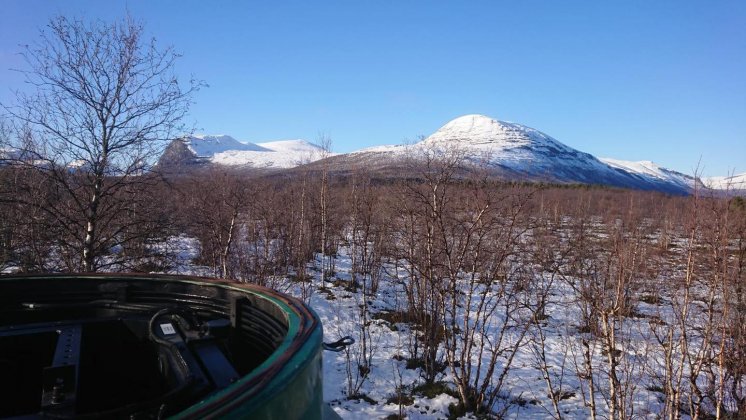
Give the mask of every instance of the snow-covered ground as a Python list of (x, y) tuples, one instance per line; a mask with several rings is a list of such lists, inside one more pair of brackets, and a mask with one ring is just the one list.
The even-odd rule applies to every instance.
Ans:
[[(430, 394), (416, 390), (423, 382), (420, 369), (407, 369), (408, 345), (416, 332), (407, 324), (390, 322), (378, 315), (398, 310), (406, 305), (401, 275), (390, 265), (385, 267), (378, 292), (366, 302), (358, 291), (352, 288), (352, 263), (347, 249), (342, 247), (334, 260), (334, 274), (323, 284), (318, 260), (308, 265), (308, 272), (312, 277), (311, 283), (296, 283), (288, 279), (280, 279), (275, 287), (299, 298), (303, 297), (319, 315), (324, 325), (324, 341), (331, 342), (350, 335), (358, 342), (343, 352), (324, 352), (324, 399), (344, 419), (382, 418), (402, 414), (411, 419), (445, 418), (449, 416), (449, 406), (458, 403), (449, 369), (445, 368), (436, 381), (451, 391)], [(575, 300), (576, 294), (566, 281), (553, 281), (546, 309), (546, 318), (541, 323), (546, 361), (539, 358), (539, 330), (533, 327), (517, 351), (494, 409), (503, 410), (505, 418), (556, 418), (541, 365), (545, 363), (555, 391), (560, 393), (559, 408), (564, 418), (587, 418), (589, 414), (587, 403), (583, 396), (587, 386), (579, 377), (580, 352), (587, 334), (582, 332), (578, 323), (581, 317)], [(659, 358), (650, 344), (651, 337), (647, 326), (651, 319), (666, 319), (672, 316), (658, 305), (640, 302), (637, 315), (626, 319), (620, 327), (619, 347), (625, 378), (633, 384), (634, 394), (631, 398), (637, 418), (655, 418), (662, 408), (662, 395), (651, 379), (650, 369), (660, 366)], [(209, 267), (194, 266), (190, 261), (197, 255), (198, 242), (182, 235), (163, 244), (177, 255), (175, 273), (211, 275)], [(362, 336), (360, 306), (367, 302), (370, 313), (368, 354), (371, 358), (370, 373), (363, 379), (358, 374), (357, 367)], [(498, 310), (485, 336), (494, 337), (504, 319)], [(590, 347), (600, 372), (605, 360), (599, 343)], [(607, 413), (602, 392), (596, 395), (600, 414)], [(349, 388), (362, 379), (356, 398), (348, 398)], [(397, 389), (413, 395), (399, 403)], [(518, 339), (518, 331), (508, 331), (507, 341)], [(504, 366), (505, 357), (500, 357), (497, 364), (498, 373)], [(545, 272), (537, 281), (549, 281), (550, 277)], [(606, 384), (599, 378), (601, 389)]]
[[(325, 352), (323, 362), (324, 400), (344, 419), (364, 419), (403, 415), (411, 419), (447, 418), (458, 400), (450, 368), (444, 367), (435, 379), (437, 388), (425, 389), (421, 368), (409, 366), (411, 344), (418, 328), (386, 316), (407, 307), (404, 285), (407, 279), (401, 261), (387, 261), (382, 268), (378, 291), (366, 298), (354, 284), (350, 249), (343, 246), (338, 249), (326, 281), (322, 281), (319, 257), (306, 266), (311, 282), (299, 282), (289, 277), (272, 278), (270, 286), (305, 300), (319, 315), (324, 326), (324, 342), (332, 342), (351, 335), (357, 342), (340, 353)], [(600, 340), (594, 339), (580, 324), (582, 307), (578, 303), (578, 291), (572, 287), (579, 280), (572, 277), (557, 278), (555, 274), (536, 270), (532, 282), (546, 286), (549, 291), (544, 316), (522, 336), (520, 329), (505, 329), (505, 343), (520, 343), (510, 362), (511, 350), (497, 358), (493, 379), (508, 366), (504, 384), (492, 408), (507, 418), (557, 418), (547, 384), (547, 378), (551, 379), (553, 392), (560, 396), (557, 407), (563, 418), (589, 418), (588, 379), (584, 372), (582, 355), (586, 347), (591, 352), (597, 389), (596, 402), (601, 419), (608, 414), (606, 360)], [(677, 323), (670, 305), (661, 303), (675, 298), (675, 290), (657, 290), (654, 280), (638, 299), (633, 312), (619, 321), (617, 343), (620, 380), (629, 386), (627, 398), (636, 418), (656, 418), (663, 408), (663, 396), (660, 385), (664, 362), (654, 335)], [(158, 254), (169, 256), (167, 273), (209, 276), (217, 275), (211, 268), (195, 264), (200, 245), (196, 239), (181, 234), (153, 246)], [(502, 331), (502, 326), (516, 317), (506, 318), (501, 302), (485, 324), (486, 330), (480, 339), (489, 346)], [(482, 362), (482, 372), (489, 362), (489, 353), (472, 352), (471, 361), (476, 370)], [(478, 285), (477, 289), (460, 288), (461, 292), (476, 298), (493, 292)], [(358, 367), (363, 357), (367, 357), (370, 369), (367, 375), (361, 375)], [(682, 249), (685, 239), (672, 239), (671, 247)], [(601, 220), (592, 222), (600, 229), (594, 235), (603, 236)], [(705, 318), (693, 313), (691, 322), (699, 323)], [(370, 311), (364, 320), (361, 314), (362, 304)], [(367, 342), (367, 352), (362, 352), (363, 333)], [(693, 334), (690, 345), (696, 350), (697, 339)], [(465, 307), (459, 307), (459, 317), (467, 313)]]
[[(411, 390), (423, 383), (419, 369), (409, 370), (406, 366), (408, 335), (414, 332), (405, 324), (392, 325), (382, 320), (374, 320), (371, 329), (374, 344), (372, 368), (360, 391), (371, 400), (348, 400), (345, 393), (347, 388), (346, 354), (326, 352), (324, 362), (324, 398), (342, 418), (359, 419), (380, 418), (399, 413), (399, 406), (395, 403), (396, 389), (401, 386)], [(562, 396), (559, 406), (564, 418), (587, 418), (590, 414), (582, 397), (582, 385), (575, 371), (572, 349), (578, 350), (585, 335), (578, 333), (579, 309), (572, 304), (574, 293), (566, 284), (557, 282), (546, 310), (547, 318), (541, 325), (545, 336), (545, 348), (550, 375)], [(495, 411), (504, 410), (505, 418), (554, 418), (545, 380), (538, 364), (535, 330), (518, 350), (508, 374), (503, 391), (495, 406)], [(309, 303), (320, 316), (325, 326), (325, 341), (334, 341), (349, 334), (360, 341), (359, 319), (356, 315), (361, 297), (346, 290), (343, 286), (328, 285), (323, 292), (315, 292)], [(413, 400), (401, 409), (408, 419), (446, 418), (449, 414), (448, 406), (459, 402), (452, 395), (442, 394), (431, 398), (415, 392)], [(656, 418), (655, 414), (661, 411), (660, 393), (653, 391), (655, 385), (643, 379), (642, 370), (644, 366), (640, 363), (635, 401), (639, 418)], [(395, 310), (403, 304), (404, 292), (399, 282), (391, 278), (383, 282), (377, 297), (370, 304), (372, 313)], [(648, 346), (639, 344), (646, 338), (632, 333), (640, 327), (633, 321), (623, 327), (631, 336), (623, 347), (629, 366), (649, 356)], [(336, 263), (336, 277), (345, 281), (349, 280), (350, 260), (343, 252)], [(501, 321), (498, 310), (495, 316), (496, 321), (486, 335), (495, 338)], [(449, 384), (453, 378), (446, 368), (437, 380)], [(594, 356), (602, 366), (603, 360), (600, 346), (596, 346)], [(508, 341), (518, 339), (518, 331), (512, 331)], [(642, 308), (654, 314), (657, 308)], [(503, 368), (502, 363), (498, 362), (498, 372)], [(648, 322), (642, 317), (639, 322)]]

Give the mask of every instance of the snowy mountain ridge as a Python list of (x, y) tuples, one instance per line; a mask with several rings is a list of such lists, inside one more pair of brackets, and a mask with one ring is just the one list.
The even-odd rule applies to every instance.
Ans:
[(681, 194), (687, 194), (695, 182), (693, 178), (658, 166), (650, 162), (640, 163), (609, 159), (604, 160), (570, 147), (540, 131), (520, 124), (500, 121), (477, 113), (459, 117), (447, 123), (430, 136), (415, 144), (407, 147), (384, 146), (364, 149), (352, 153), (359, 161), (364, 157), (371, 161), (390, 162), (408, 155), (415, 155), (424, 150), (458, 150), (464, 153), (466, 159), (481, 163), (486, 162), (498, 174), (505, 179), (532, 182), (547, 182), (597, 184)]
[(711, 189), (735, 191), (746, 191), (746, 173), (745, 173), (735, 175), (703, 178), (704, 185)]
[(678, 185), (684, 188), (693, 189), (697, 182), (694, 177), (675, 171), (662, 167), (651, 161), (629, 161), (607, 158), (600, 158), (598, 159), (612, 167), (621, 169), (634, 174), (653, 178)]
[(477, 114), (471, 114), (456, 118), (443, 126), (433, 134), (424, 140), (424, 144), (445, 144), (462, 143), (469, 146), (485, 145), (494, 151), (512, 149), (530, 146), (569, 148), (540, 131), (519, 124), (496, 120), (486, 116)]
[(301, 139), (275, 141), (256, 143), (239, 141), (229, 135), (194, 135), (173, 141), (164, 154), (178, 155), (175, 159), (181, 163), (185, 162), (200, 163), (208, 162), (215, 164), (231, 166), (249, 166), (257, 168), (269, 168), (284, 169), (294, 167), (317, 160), (325, 156), (322, 148), (316, 145)]
[(483, 115), (473, 114), (456, 118), (443, 126), (434, 133), (416, 145), (418, 147), (456, 148), (475, 153), (486, 155), (493, 164), (534, 175), (540, 172), (549, 176), (558, 176), (562, 178), (584, 177), (580, 172), (591, 170), (601, 172), (609, 172), (607, 168), (591, 155), (574, 149), (533, 128), (514, 123), (499, 121)]
[(429, 145), (454, 145), (489, 154), (489, 160), (493, 165), (510, 169), (529, 180), (541, 180), (545, 178), (551, 182), (572, 183), (599, 184), (638, 189), (662, 191), (672, 193), (687, 193), (695, 180), (688, 181), (685, 175), (652, 165), (638, 165), (634, 163), (614, 160), (603, 160), (568, 146), (540, 131), (520, 124), (501, 121), (482, 115), (467, 115), (455, 119), (446, 124), (421, 143)]
[(232, 137), (227, 135), (194, 135), (186, 138), (184, 141), (188, 148), (198, 157), (211, 157), (216, 154), (228, 151), (269, 151), (253, 143), (248, 143), (240, 142)]
[(595, 184), (680, 194), (687, 194), (697, 187), (746, 189), (746, 174), (727, 177), (714, 177), (701, 180), (679, 172), (665, 168), (651, 161), (633, 162), (610, 158), (599, 158), (571, 147), (534, 128), (477, 114), (469, 114), (451, 120), (422, 141), (409, 145), (386, 145), (369, 147), (344, 154), (326, 153), (318, 146), (303, 140), (289, 140), (255, 143), (239, 141), (228, 135), (195, 135), (176, 141), (171, 153), (180, 161), (206, 162), (223, 165), (284, 169), (312, 163), (323, 158), (328, 159), (331, 170), (348, 171), (354, 168), (367, 168), (373, 170), (389, 170), (394, 174), (406, 166), (403, 162), (428, 150), (459, 150), (467, 161), (486, 163), (498, 178), (512, 181)]

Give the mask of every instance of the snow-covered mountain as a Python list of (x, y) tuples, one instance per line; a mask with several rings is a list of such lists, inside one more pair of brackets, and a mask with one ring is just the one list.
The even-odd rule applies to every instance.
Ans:
[(17, 150), (12, 148), (4, 147), (0, 146), (0, 165), (10, 164), (17, 160), (21, 158), (21, 153)]
[(702, 179), (703, 184), (709, 188), (714, 189), (732, 191), (734, 192), (739, 191), (746, 191), (746, 173), (736, 175), (728, 176), (710, 177)]
[(482, 115), (466, 115), (450, 121), (424, 140), (409, 146), (381, 146), (364, 149), (345, 155), (340, 155), (330, 159), (335, 166), (343, 170), (353, 166), (369, 165), (382, 170), (388, 167), (401, 170), (405, 157), (414, 157), (426, 150), (458, 150), (468, 160), (488, 164), (496, 176), (502, 179), (535, 182), (596, 184), (682, 194), (687, 194), (694, 182), (691, 177), (651, 164), (647, 171), (642, 169), (645, 165), (632, 162), (602, 160), (566, 145), (538, 130), (519, 124), (501, 121)]
[(683, 174), (659, 167), (651, 162), (629, 162), (607, 159), (600, 159), (570, 147), (535, 129), (519, 124), (499, 121), (483, 115), (467, 115), (455, 119), (446, 124), (422, 142), (425, 146), (461, 147), (485, 155), (491, 164), (511, 170), (528, 180), (545, 180), (555, 182), (598, 184), (677, 193), (686, 193), (694, 183), (694, 179)]
[(666, 183), (676, 185), (682, 189), (686, 190), (690, 190), (694, 188), (696, 183), (702, 187), (702, 181), (688, 175), (662, 167), (651, 161), (629, 161), (607, 158), (600, 158), (601, 161), (612, 167), (623, 170), (635, 176)]
[(258, 168), (283, 169), (290, 168), (317, 160), (324, 156), (322, 148), (304, 140), (284, 140), (259, 143), (241, 142), (228, 135), (194, 135), (182, 139), (174, 140), (167, 148), (160, 160), (161, 165), (176, 165), (210, 163), (232, 166), (244, 166)]
[(246, 142), (240, 142), (232, 137), (227, 135), (195, 135), (186, 138), (184, 141), (188, 148), (198, 157), (211, 157), (217, 154), (229, 151), (244, 151), (262, 152), (269, 151), (255, 144)]
[[(399, 176), (410, 168), (413, 160), (427, 151), (459, 151), (467, 161), (486, 163), (496, 178), (513, 181), (594, 184), (684, 194), (691, 192), (695, 186), (717, 189), (724, 188), (730, 183), (731, 190), (746, 189), (746, 174), (730, 177), (710, 178), (703, 182), (688, 175), (665, 168), (649, 161), (632, 162), (608, 158), (599, 158), (568, 146), (540, 131), (520, 124), (496, 120), (487, 116), (474, 114), (457, 117), (420, 142), (410, 145), (375, 146), (345, 154), (327, 155), (324, 161), (327, 169), (342, 173), (364, 168), (383, 174)], [(235, 166), (247, 166), (263, 168), (292, 168), (302, 164), (319, 165), (318, 160), (325, 156), (320, 147), (302, 140), (291, 140), (261, 143), (240, 142), (229, 136), (193, 136), (174, 141), (161, 159), (161, 163), (210, 163)]]
[(552, 181), (561, 181), (590, 183), (615, 184), (617, 173), (591, 155), (571, 148), (537, 130), (518, 124), (496, 120), (483, 115), (466, 115), (450, 121), (418, 145), (424, 147), (457, 148), (467, 150), (469, 155), (476, 155), (488, 160), (492, 165), (505, 167), (518, 173), (529, 179), (544, 179)]

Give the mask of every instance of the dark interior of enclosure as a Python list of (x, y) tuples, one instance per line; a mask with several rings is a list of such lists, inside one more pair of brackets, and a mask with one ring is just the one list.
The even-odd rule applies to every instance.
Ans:
[(0, 338), (0, 415), (4, 417), (9, 416), (17, 416), (38, 410), (41, 398), (42, 379), (41, 370), (51, 363), (57, 336), (53, 331), (43, 333), (34, 333), (21, 336), (4, 336)]
[(175, 282), (92, 280), (38, 281), (15, 281), (0, 283), (0, 417), (31, 415), (65, 418), (86, 415), (109, 417), (155, 417), (175, 413), (198, 400), (229, 385), (255, 369), (277, 349), (288, 333), (287, 315), (282, 308), (265, 299), (228, 289)]
[(86, 413), (110, 410), (123, 405), (132, 404), (154, 398), (167, 391), (166, 383), (159, 369), (157, 352), (153, 345), (140, 338), (120, 320), (89, 324), (83, 327), (82, 347), (80, 365), (80, 374), (81, 380), (79, 386), (78, 413)]

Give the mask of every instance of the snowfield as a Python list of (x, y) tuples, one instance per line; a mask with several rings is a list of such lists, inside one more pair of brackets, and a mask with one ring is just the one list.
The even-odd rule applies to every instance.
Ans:
[[(710, 253), (705, 250), (691, 266), (686, 253), (706, 248), (675, 229), (664, 232), (652, 226), (651, 219), (635, 219), (620, 236), (625, 220), (590, 216), (585, 219), (563, 216), (543, 224), (533, 219), (525, 219), (532, 229), (518, 228), (516, 240), (502, 249), (499, 240), (483, 250), (491, 254), (506, 253), (505, 266), (492, 270), (493, 259), (476, 274), (461, 270), (453, 277), (437, 277), (445, 284), (453, 280), (453, 287), (439, 291), (441, 313), (434, 379), (427, 384), (423, 353), (415, 354), (426, 329), (401, 315), (411, 310), (411, 289), (415, 283), (410, 261), (383, 256), (378, 267), (362, 275), (360, 270), (361, 246), (349, 236), (341, 238), (333, 256), (317, 255), (305, 265), (305, 278), (294, 272), (263, 278), (264, 285), (304, 300), (319, 316), (324, 326), (324, 342), (333, 342), (348, 336), (356, 341), (341, 352), (323, 352), (323, 399), (344, 419), (395, 418), (423, 419), (452, 417), (475, 418), (474, 413), (459, 411), (458, 379), (465, 371), (485, 387), (491, 416), (502, 418), (589, 418), (593, 405), (600, 419), (611, 417), (610, 354), (614, 355), (615, 374), (623, 395), (615, 400), (628, 417), (657, 419), (667, 409), (664, 389), (668, 365), (673, 361), (683, 397), (687, 395), (693, 370), (716, 351), (719, 337), (710, 322), (722, 313), (720, 283), (708, 281), (710, 273), (698, 267)], [(149, 245), (157, 258), (142, 265), (165, 267), (155, 272), (218, 278), (219, 268), (198, 265), (202, 247), (198, 239), (183, 234)], [(717, 364), (710, 361), (693, 382), (702, 390), (712, 393), (712, 385), (720, 376)], [(591, 311), (592, 304), (597, 312), (613, 318), (613, 346), (604, 341), (609, 336), (599, 331), (607, 324)], [(249, 244), (259, 255), (272, 253), (275, 248), (273, 241)], [(623, 274), (624, 286), (607, 285), (618, 272)], [(685, 397), (676, 413), (689, 419)], [(700, 404), (710, 414), (714, 408), (707, 398)], [(126, 271), (126, 266), (110, 265), (108, 271)], [(737, 404), (730, 396), (723, 401), (731, 409)], [(114, 258), (122, 249), (114, 248), (106, 258)], [(63, 265), (54, 262), (59, 256), (49, 254), (50, 264)], [(470, 348), (462, 338), (471, 336)], [(512, 226), (503, 224), (500, 233)]]
[[(449, 408), (458, 403), (449, 368), (445, 368), (436, 379), (442, 391), (417, 391), (423, 384), (421, 369), (408, 367), (408, 344), (417, 332), (411, 325), (390, 321), (384, 315), (398, 311), (406, 305), (402, 281), (407, 275), (390, 263), (384, 267), (378, 292), (366, 302), (353, 285), (349, 248), (341, 248), (333, 262), (333, 276), (322, 282), (318, 259), (309, 265), (310, 282), (299, 282), (286, 278), (276, 278), (273, 287), (305, 300), (319, 314), (324, 326), (324, 342), (332, 342), (346, 336), (354, 337), (357, 343), (338, 353), (326, 351), (323, 359), (324, 399), (344, 419), (364, 419), (403, 415), (411, 419), (445, 418), (449, 416)], [(588, 418), (587, 383), (580, 379), (579, 373), (582, 369), (581, 352), (590, 336), (577, 323), (581, 317), (576, 292), (570, 285), (575, 279), (567, 278), (562, 281), (548, 273), (538, 273), (537, 281), (551, 287), (544, 317), (523, 339), (519, 330), (507, 330), (506, 343), (521, 342), (508, 370), (503, 389), (492, 408), (504, 418), (556, 418), (547, 387), (547, 374), (553, 384), (554, 392), (559, 394), (558, 408), (564, 418)], [(675, 322), (674, 317), (665, 307), (642, 301), (637, 308), (637, 313), (625, 319), (619, 328), (620, 365), (624, 380), (631, 384), (630, 399), (636, 418), (656, 418), (663, 408), (660, 388), (653, 379), (661, 374), (663, 363), (659, 349), (652, 345), (650, 322)], [(191, 260), (198, 255), (198, 241), (181, 235), (161, 245), (175, 255), (175, 274), (215, 275), (209, 268), (194, 265)], [(362, 336), (360, 309), (365, 302), (370, 312), (367, 354), (371, 361), (369, 374), (363, 379), (357, 373), (357, 366), (364, 355), (359, 353)], [(605, 357), (599, 343), (590, 345), (593, 361), (601, 367), (594, 375), (603, 390), (602, 373)], [(495, 337), (506, 318), (499, 307), (487, 326), (485, 337)], [(604, 404), (605, 393), (601, 392), (596, 395), (600, 415), (605, 416), (608, 408)], [(506, 354), (498, 359), (496, 374), (506, 367)], [(356, 396), (349, 398), (348, 388), (361, 383)], [(411, 399), (399, 397), (397, 390), (415, 394)], [(481, 288), (477, 294), (492, 293)], [(481, 360), (473, 360), (474, 366)]]

